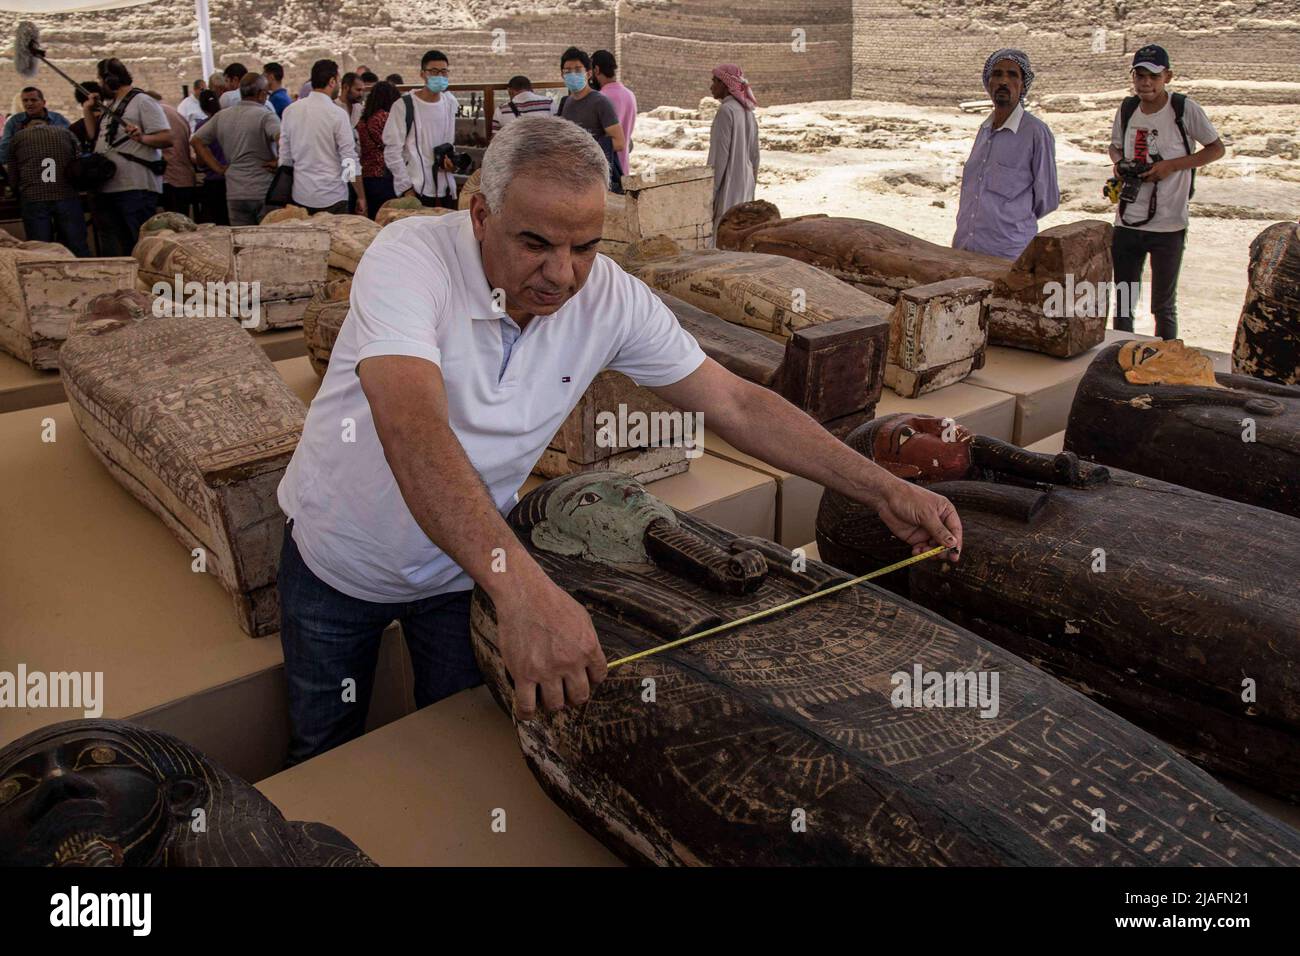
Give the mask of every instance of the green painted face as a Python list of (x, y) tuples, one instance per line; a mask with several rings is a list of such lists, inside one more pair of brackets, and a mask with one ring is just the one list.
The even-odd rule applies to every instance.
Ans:
[(654, 520), (663, 519), (675, 526), (679, 523), (672, 509), (643, 489), (635, 480), (613, 472), (585, 472), (562, 479), (547, 503), (545, 519), (533, 528), (531, 535), (533, 543), (544, 550), (567, 555), (580, 555), (586, 559), (608, 564), (651, 564), (644, 543), (646, 530)]

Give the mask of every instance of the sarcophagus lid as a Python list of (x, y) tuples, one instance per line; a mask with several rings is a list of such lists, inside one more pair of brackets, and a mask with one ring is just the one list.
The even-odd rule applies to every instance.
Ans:
[[(1262, 815), (1153, 737), (993, 644), (885, 591), (865, 583), (612, 669), (585, 705), (516, 724), (525, 759), (546, 792), (588, 830), (628, 861), (663, 864), (1252, 864), (1300, 862), (1300, 835)], [(507, 518), (509, 525), (551, 578), (588, 609), (608, 660), (636, 653), (832, 587), (848, 576), (761, 539), (739, 537), (671, 509), (627, 478), (586, 472), (551, 481), (524, 497)], [(504, 708), (513, 708), (513, 688), (497, 650), (495, 609), (480, 591), (470, 616), (475, 651), (489, 686)]]
[(1233, 372), (1283, 384), (1300, 385), (1300, 222), (1283, 222), (1271, 225), (1257, 236), (1250, 246), (1247, 293), (1236, 334), (1233, 353)]
[(191, 553), (177, 552), (176, 560), (199, 561), (233, 597), (240, 627), (254, 637), (279, 630), (276, 578), (284, 521), (276, 500), (276, 488), (298, 442), (306, 410), (255, 341), (231, 319), (155, 315), (151, 298), (137, 291), (98, 296), (73, 326), (61, 357), (63, 382), (74, 417), (93, 452), (129, 492), (158, 515)]
[(0, 750), (0, 866), (193, 867), (269, 866), (375, 866), (372, 860), (341, 832), (323, 823), (286, 820), (280, 810), (253, 786), (219, 766), (199, 750), (174, 736), (120, 720), (89, 719), (56, 723), (26, 734)]
[(129, 257), (77, 259), (66, 247), (56, 243), (17, 240), (0, 231), (0, 348), (39, 371), (58, 368), (58, 351), (66, 336), (70, 322), (83, 311), (90, 299), (107, 291), (134, 289), (137, 279), (136, 261)]
[[(892, 303), (903, 290), (946, 280), (973, 277), (994, 283), (988, 302), (988, 342), (1013, 347), (1064, 357), (1076, 355), (1103, 342), (1109, 311), (1111, 225), (1102, 221), (1086, 220), (1042, 230), (1015, 261), (934, 244), (879, 223), (853, 218), (816, 215), (782, 219), (776, 205), (758, 200), (730, 209), (718, 225), (718, 248), (776, 254), (802, 260)], [(1075, 289), (1100, 290), (1106, 294), (1089, 297), (1087, 308), (1076, 308)]]
[[(1294, 801), (1300, 794), (1300, 591), (1294, 585), (1300, 562), (1300, 519), (1083, 460), (1073, 453), (1039, 454), (969, 432), (949, 420), (917, 415), (889, 415), (860, 427), (847, 444), (897, 475), (948, 497), (958, 510), (964, 530), (962, 557), (956, 565), (917, 564), (888, 584), (913, 600), (1019, 655), (1173, 744), (1202, 765)], [(862, 573), (907, 555), (873, 511), (828, 490), (822, 499), (816, 525), (821, 557), (853, 573)]]
[(1239, 375), (1214, 373), (1210, 358), (1177, 340), (1118, 342), (1100, 352), (1080, 381), (1070, 414), (1063, 447), (1085, 459), (1300, 518), (1300, 387)]

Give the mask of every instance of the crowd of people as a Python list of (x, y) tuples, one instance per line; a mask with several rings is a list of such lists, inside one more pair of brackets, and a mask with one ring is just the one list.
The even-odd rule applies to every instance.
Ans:
[[(426, 206), (457, 206), (455, 147), (459, 103), (449, 89), (453, 69), (449, 55), (434, 48), (421, 58), (417, 88), (403, 94), (401, 74), (381, 78), (366, 65), (345, 73), (330, 59), (317, 60), (299, 91), (290, 93), (281, 64), (269, 61), (256, 73), (237, 61), (194, 84), (174, 108), (155, 92), (139, 89), (120, 59), (100, 60), (96, 80), (80, 83), (75, 97), (83, 113), (74, 123), (47, 107), (42, 90), (29, 86), (21, 92), (21, 110), (4, 122), (0, 158), (30, 238), (61, 242), (79, 256), (90, 255), (81, 193), (90, 194), (98, 255), (130, 254), (142, 223), (159, 209), (184, 213), (200, 222), (253, 225), (266, 213), (276, 179), (282, 179), (280, 197), (310, 210), (374, 215), (385, 201), (413, 196)], [(1224, 156), (1224, 146), (1202, 107), (1186, 96), (1165, 91), (1173, 75), (1166, 50), (1151, 44), (1135, 53), (1130, 73), (1135, 92), (1116, 110), (1109, 152), (1117, 183), (1130, 182), (1116, 213), (1112, 252), (1115, 283), (1137, 283), (1150, 256), (1156, 335), (1177, 337), (1176, 294), (1196, 168)], [(993, 105), (965, 164), (953, 247), (1015, 259), (1038, 232), (1038, 222), (1059, 205), (1054, 139), (1047, 125), (1024, 108), (1034, 75), (1024, 51), (1003, 48), (987, 58), (982, 79)], [(637, 111), (636, 94), (621, 82), (614, 54), (570, 47), (559, 56), (560, 98), (535, 91), (529, 76), (514, 75), (489, 121), (494, 134), (521, 117), (538, 113), (557, 115), (583, 128), (599, 143), (610, 166), (610, 190), (618, 192), (630, 162)], [(720, 103), (711, 131), (708, 161), (714, 170), (714, 223), (733, 205), (753, 199), (759, 162), (756, 98), (740, 67), (726, 63), (713, 69), (710, 92)], [(1115, 328), (1132, 332), (1132, 302), (1118, 300)]]

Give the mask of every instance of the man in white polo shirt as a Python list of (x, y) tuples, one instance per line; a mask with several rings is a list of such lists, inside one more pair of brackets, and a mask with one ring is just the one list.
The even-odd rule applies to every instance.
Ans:
[[(386, 228), (367, 250), (354, 277), (348, 313), (278, 497), (288, 519), (279, 574), (282, 634), (293, 724), (289, 763), (297, 763), (363, 732), (382, 630), (399, 619), (412, 654), (417, 707), (481, 682), (471, 649), (468, 620), (471, 588), (479, 584), (496, 605), (500, 651), (516, 688), (518, 716), (584, 703), (605, 674), (605, 661), (587, 611), (546, 576), (502, 518), (535, 462), (595, 376), (605, 368), (622, 372), (683, 410), (702, 410), (711, 428), (741, 450), (875, 506), (890, 528), (918, 550), (933, 543), (960, 547), (961, 526), (948, 500), (892, 476), (854, 452), (772, 391), (737, 378), (708, 358), (648, 287), (599, 254), (608, 166), (600, 146), (581, 127), (547, 115), (517, 119), (495, 137), (482, 162), (482, 189), (465, 212), (403, 219)], [(493, 573), (493, 563), (504, 552), (506, 573)]]

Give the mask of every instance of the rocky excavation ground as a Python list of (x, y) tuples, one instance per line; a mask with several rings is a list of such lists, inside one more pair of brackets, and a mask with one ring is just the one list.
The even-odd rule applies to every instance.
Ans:
[[(786, 216), (822, 213), (871, 219), (945, 245), (951, 241), (958, 206), (961, 168), (984, 114), (853, 99), (789, 105), (758, 110), (762, 153), (756, 197), (775, 203)], [(1245, 294), (1249, 242), (1270, 223), (1300, 216), (1300, 105), (1206, 107), (1228, 150), (1226, 158), (1199, 171), (1178, 297), (1180, 333), (1189, 345), (1229, 351)], [(1086, 218), (1112, 218), (1114, 208), (1100, 194), (1110, 171), (1106, 152), (1117, 97), (1071, 98), (1057, 109), (1033, 109), (1054, 130), (1062, 206), (1039, 224), (1042, 228)], [(671, 166), (704, 162), (715, 101), (705, 98), (698, 111), (664, 106), (638, 117), (630, 172), (641, 172), (650, 165)], [(1145, 293), (1135, 330), (1151, 334), (1153, 325)]]

